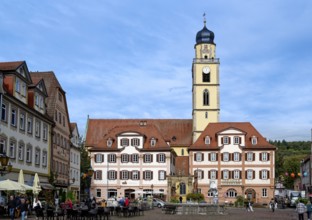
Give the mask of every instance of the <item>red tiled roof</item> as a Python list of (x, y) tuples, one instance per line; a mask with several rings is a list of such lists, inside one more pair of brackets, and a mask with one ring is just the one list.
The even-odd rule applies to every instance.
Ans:
[[(101, 147), (104, 145), (106, 146), (106, 141), (108, 137), (115, 138), (117, 134), (128, 131), (135, 131), (144, 135), (148, 138), (155, 136), (155, 138), (159, 138), (159, 145), (166, 148), (167, 144), (165, 143), (170, 141), (170, 146), (189, 146), (192, 142), (192, 120), (184, 119), (88, 119), (88, 125), (86, 139), (86, 146)], [(146, 123), (146, 125), (139, 125), (142, 124)]]
[(15, 70), (25, 62), (26, 61), (15, 61), (13, 62), (0, 62), (0, 71), (6, 71)]
[[(217, 136), (217, 134), (225, 130), (232, 129), (234, 129), (242, 131), (245, 135), (246, 145), (245, 143), (245, 148), (250, 148), (257, 149), (255, 148), (268, 149), (275, 149), (275, 146), (271, 145), (253, 126), (251, 123), (247, 122), (220, 122), (218, 123), (209, 123), (208, 125), (202, 133), (197, 140), (189, 149), (190, 150), (207, 150), (218, 149)], [(257, 144), (252, 146), (251, 139), (254, 135), (257, 139)], [(211, 138), (210, 144), (208, 145), (205, 144), (205, 137), (208, 136)]]

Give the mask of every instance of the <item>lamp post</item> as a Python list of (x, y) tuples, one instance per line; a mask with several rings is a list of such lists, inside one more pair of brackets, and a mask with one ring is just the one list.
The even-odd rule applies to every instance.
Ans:
[(0, 175), (2, 176), (12, 171), (12, 167), (13, 167), (9, 161), (10, 158), (4, 153), (5, 154), (0, 154), (0, 165), (1, 163), (0, 170)]
[(155, 185), (151, 184), (152, 194), (152, 198), (153, 196), (153, 190), (154, 186)]

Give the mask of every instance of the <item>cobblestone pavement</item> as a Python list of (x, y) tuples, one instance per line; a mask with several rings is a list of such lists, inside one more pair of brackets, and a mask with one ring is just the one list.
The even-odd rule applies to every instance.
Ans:
[[(155, 209), (144, 212), (144, 215), (126, 218), (124, 219), (133, 220), (264, 220), (262, 219), (269, 220), (273, 219), (276, 220), (297, 220), (298, 216), (294, 209), (278, 209), (274, 212), (272, 212), (268, 209), (260, 208), (254, 208), (254, 212), (246, 212), (246, 210), (241, 208), (227, 208), (227, 215), (208, 215), (210, 216), (202, 215), (181, 215), (173, 214), (175, 215), (168, 214), (164, 214), (161, 209), (155, 208)], [(111, 216), (109, 220), (120, 220), (124, 218), (124, 217)], [(27, 220), (35, 220), (34, 216), (30, 216)], [(1, 220), (9, 220), (9, 218), (0, 217)], [(305, 214), (305, 220), (307, 217)]]

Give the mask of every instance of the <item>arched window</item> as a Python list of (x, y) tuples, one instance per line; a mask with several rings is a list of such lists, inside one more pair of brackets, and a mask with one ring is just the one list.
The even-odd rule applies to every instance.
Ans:
[(208, 73), (204, 73), (203, 71), (202, 76), (203, 83), (204, 82), (210, 82), (210, 72)]
[(180, 188), (180, 195), (182, 195), (186, 194), (186, 186), (184, 182), (182, 182), (179, 184)]
[(228, 197), (235, 198), (237, 195), (237, 193), (235, 189), (229, 189), (228, 191), (227, 189), (226, 196)]
[(203, 93), (203, 105), (209, 105), (209, 93), (207, 89), (205, 89)]

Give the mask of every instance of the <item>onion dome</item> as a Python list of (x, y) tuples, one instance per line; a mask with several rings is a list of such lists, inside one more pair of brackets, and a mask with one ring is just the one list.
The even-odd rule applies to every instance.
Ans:
[(206, 43), (215, 44), (214, 41), (214, 33), (211, 31), (207, 29), (206, 24), (206, 20), (204, 17), (204, 25), (203, 29), (198, 32), (196, 36), (196, 44)]

